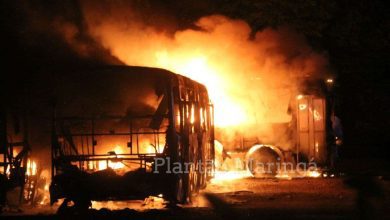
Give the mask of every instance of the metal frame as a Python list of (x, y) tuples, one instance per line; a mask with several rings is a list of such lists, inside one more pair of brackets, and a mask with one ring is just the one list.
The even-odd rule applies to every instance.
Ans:
[[(178, 163), (193, 162), (191, 153), (194, 148), (189, 142), (190, 136), (196, 137), (203, 136), (207, 138), (198, 146), (201, 154), (198, 158), (214, 159), (214, 130), (213, 107), (209, 100), (206, 88), (202, 85), (185, 77), (174, 74), (165, 70), (153, 69), (144, 69), (143, 71), (150, 70), (152, 74), (156, 73), (159, 74), (163, 73), (163, 76), (159, 75), (161, 83), (165, 83), (165, 91), (163, 99), (167, 102), (167, 111), (163, 113), (159, 111), (160, 105), (155, 114), (139, 116), (123, 116), (119, 115), (88, 117), (81, 117), (77, 116), (65, 117), (58, 116), (55, 107), (53, 112), (52, 137), (52, 178), (58, 174), (62, 166), (62, 162), (75, 165), (82, 170), (90, 161), (111, 161), (115, 162), (122, 161), (134, 162), (140, 165), (140, 168), (146, 168), (146, 166), (151, 165), (155, 158), (165, 158), (170, 157), (169, 163)], [(160, 190), (165, 185), (164, 192), (172, 195), (167, 195), (170, 199), (175, 198), (175, 202), (184, 203), (191, 197), (191, 193), (202, 187), (199, 181), (197, 184), (196, 189), (190, 188), (191, 178), (194, 173), (199, 174), (195, 169), (192, 173), (175, 174), (168, 172), (159, 172), (165, 174), (158, 177), (164, 183), (157, 181), (151, 184)], [(111, 136), (120, 136), (127, 137), (128, 142), (129, 152), (122, 154), (111, 153), (103, 154), (97, 154), (96, 139), (99, 135), (100, 137)], [(186, 116), (186, 106), (191, 105), (194, 111), (200, 111), (200, 101), (207, 112), (208, 118), (208, 129), (207, 134), (201, 130), (190, 132), (190, 126), (188, 114)], [(96, 129), (98, 121), (105, 120), (119, 120), (128, 124), (128, 130), (119, 132), (101, 132)], [(163, 152), (145, 153), (140, 150), (140, 145), (139, 140), (141, 135), (148, 135), (153, 136), (154, 146), (163, 147)], [(65, 132), (63, 124), (67, 121), (78, 121), (91, 124), (86, 132)], [(158, 125), (153, 122), (141, 130), (137, 130), (135, 120), (152, 119), (154, 117), (163, 118), (167, 120), (164, 126)], [(85, 149), (83, 145), (80, 149), (68, 142), (74, 138), (85, 138), (87, 143)], [(53, 193), (53, 201), (60, 196), (71, 199), (78, 195), (67, 195), (65, 191), (63, 195), (60, 188), (58, 194)], [(181, 89), (191, 91), (191, 100), (182, 96)], [(214, 167), (205, 175), (203, 186), (212, 175)], [(176, 189), (184, 193), (185, 197), (177, 199), (176, 194)], [(181, 179), (179, 178), (184, 178), (183, 187), (179, 189), (177, 184)], [(165, 145), (160, 145), (161, 135), (164, 135)], [(201, 120), (198, 112), (195, 121)], [(126, 125), (123, 123), (121, 129), (126, 130)], [(127, 68), (132, 72), (132, 67), (124, 67), (123, 71)], [(52, 184), (54, 191), (58, 185)], [(115, 195), (109, 199), (116, 199)], [(180, 119), (175, 117), (179, 114)], [(65, 142), (69, 146), (64, 146)], [(205, 155), (207, 149), (207, 158)], [(122, 195), (126, 197), (131, 195)]]
[[(118, 162), (127, 161), (138, 161), (140, 168), (146, 168), (147, 162), (151, 162), (160, 152), (150, 153), (140, 153), (139, 135), (153, 135), (154, 142), (154, 146), (159, 147), (160, 140), (159, 135), (166, 135), (166, 131), (149, 131), (145, 132), (133, 131), (133, 124), (134, 120), (152, 118), (154, 115), (145, 115), (136, 117), (124, 116), (112, 116), (90, 117), (55, 117), (54, 125), (59, 123), (57, 122), (72, 121), (84, 121), (82, 122), (90, 121), (92, 126), (90, 131), (86, 133), (79, 132), (70, 134), (70, 138), (79, 137), (89, 139), (91, 139), (86, 146), (81, 145), (81, 153), (78, 152), (78, 148), (74, 149), (69, 145), (62, 145), (59, 143), (52, 144), (52, 176), (57, 173), (56, 161), (60, 160), (64, 162), (74, 162), (78, 163), (78, 168), (84, 171), (84, 162), (95, 161), (107, 161), (105, 162), (112, 161)], [(129, 136), (129, 141), (128, 143), (129, 153), (121, 154), (114, 153), (100, 154), (96, 154), (96, 139), (94, 138), (100, 136)], [(129, 128), (128, 132), (111, 133), (109, 132), (95, 132), (96, 121), (119, 120), (117, 119), (128, 120)], [(59, 135), (57, 131), (59, 129), (55, 125), (53, 137), (54, 139), (63, 138), (65, 134)], [(160, 115), (166, 119), (168, 115)], [(97, 168), (94, 163), (93, 171)], [(136, 151), (132, 150), (135, 146)], [(135, 143), (132, 142), (135, 138)], [(72, 153), (72, 148), (74, 152)]]
[[(27, 164), (30, 151), (30, 146), (28, 140), (28, 131), (27, 120), (25, 116), (22, 117), (22, 128), (20, 132), (22, 137), (17, 140), (13, 141), (8, 131), (8, 123), (7, 115), (4, 109), (1, 109), (0, 116), (0, 130), (1, 136), (0, 147), (1, 149), (0, 154), (3, 154), (3, 160), (0, 164), (0, 166), (7, 181), (7, 185), (12, 188), (15, 187), (21, 187), (19, 198), (19, 203), (30, 202), (33, 200), (35, 189), (35, 183), (33, 180), (37, 176), (27, 176)], [(21, 151), (14, 155), (14, 147), (21, 147)], [(27, 189), (27, 198), (24, 194)], [(25, 186), (27, 184), (28, 188), (26, 189)], [(30, 185), (33, 184), (33, 187)]]

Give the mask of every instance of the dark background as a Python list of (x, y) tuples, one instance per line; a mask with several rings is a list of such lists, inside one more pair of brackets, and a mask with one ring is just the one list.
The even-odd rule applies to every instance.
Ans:
[[(333, 70), (336, 76), (337, 95), (339, 99), (337, 110), (343, 124), (345, 136), (341, 154), (345, 158), (388, 158), (389, 136), (389, 100), (387, 90), (389, 86), (389, 32), (390, 28), (389, 9), (385, 1), (343, 0), (297, 0), (293, 1), (275, 0), (191, 0), (187, 1), (165, 0), (158, 1), (146, 0), (133, 0), (126, 3), (134, 9), (147, 24), (172, 31), (188, 28), (200, 17), (216, 13), (245, 20), (252, 26), (253, 33), (264, 28), (287, 26), (301, 33), (315, 50), (327, 53)], [(87, 35), (82, 13), (77, 0), (47, 1), (2, 1), (1, 5), (2, 65), (1, 82), (3, 106), (20, 98), (19, 94), (26, 93), (26, 88), (33, 84), (38, 85), (49, 78), (38, 75), (40, 70), (61, 67), (93, 65), (105, 63), (117, 64), (121, 63)], [(66, 20), (76, 25), (79, 30), (78, 41), (86, 43), (89, 56), (81, 57), (64, 42), (62, 37), (48, 30), (31, 31), (31, 25), (36, 14), (48, 20), (60, 15)], [(18, 109), (24, 109), (22, 104)]]

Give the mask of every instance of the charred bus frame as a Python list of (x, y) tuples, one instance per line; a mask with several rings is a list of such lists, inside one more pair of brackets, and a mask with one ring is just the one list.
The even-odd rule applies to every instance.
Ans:
[[(205, 86), (185, 77), (162, 69), (142, 67), (111, 66), (87, 71), (93, 74), (108, 74), (115, 73), (111, 77), (135, 75), (141, 78), (144, 74), (151, 78), (155, 77), (158, 83), (162, 85), (164, 92), (159, 105), (153, 114), (137, 115), (129, 113), (125, 115), (115, 115), (71, 116), (58, 114), (58, 107), (54, 107), (52, 135), (52, 183), (50, 189), (52, 203), (61, 198), (74, 201), (76, 206), (86, 207), (91, 200), (115, 200), (130, 199), (142, 196), (163, 194), (170, 201), (181, 203), (185, 203), (191, 200), (192, 195), (201, 188), (206, 186), (206, 182), (212, 177), (214, 169), (214, 135), (213, 106), (210, 101)], [(147, 176), (148, 184), (154, 184), (153, 189), (143, 194), (131, 195), (130, 191), (108, 192), (95, 197), (93, 192), (85, 193), (81, 191), (89, 191), (88, 187), (79, 185), (80, 189), (72, 190), (79, 192), (82, 196), (69, 192), (73, 189), (65, 190), (64, 183), (59, 180), (61, 175), (71, 176), (75, 173), (81, 174), (93, 173), (98, 170), (98, 161), (106, 161), (106, 168), (110, 162), (135, 163), (139, 164), (138, 175)], [(127, 137), (128, 153), (117, 153), (113, 151), (103, 154), (97, 152), (97, 137), (102, 138), (115, 136)], [(104, 132), (98, 131), (96, 124), (103, 121), (120, 121), (127, 124), (127, 131), (113, 131)], [(194, 163), (189, 172), (172, 173), (165, 170), (173, 163)], [(143, 134), (152, 137), (154, 152), (141, 152), (140, 147), (140, 138)], [(71, 126), (74, 121), (91, 124), (87, 132), (73, 132)], [(155, 166), (155, 158), (159, 158), (171, 164), (158, 168), (160, 174), (155, 174), (146, 168)], [(141, 120), (149, 121), (148, 127), (137, 128), (133, 125)], [(129, 184), (137, 181), (124, 178)], [(160, 144), (165, 141), (164, 146)], [(79, 183), (85, 181), (80, 179)], [(76, 143), (76, 138), (80, 140)], [(199, 167), (203, 168), (204, 173)]]
[[(1, 214), (2, 207), (6, 205), (6, 192), (18, 187), (20, 188), (19, 195), (19, 205), (28, 203), (33, 204), (37, 179), (37, 175), (28, 166), (31, 148), (30, 147), (28, 133), (29, 133), (27, 119), (25, 112), (17, 114), (14, 108), (15, 112), (11, 111), (5, 107), (1, 106), (0, 111), (0, 188), (0, 212)], [(10, 112), (13, 112), (12, 117), (10, 117)]]

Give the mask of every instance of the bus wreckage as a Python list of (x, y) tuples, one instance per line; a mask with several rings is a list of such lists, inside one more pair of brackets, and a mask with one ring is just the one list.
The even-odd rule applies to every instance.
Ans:
[(150, 196), (161, 196), (172, 204), (190, 202), (192, 196), (205, 187), (208, 180), (212, 178), (214, 167), (214, 134), (213, 107), (210, 101), (205, 86), (187, 78), (162, 69), (141, 67), (115, 66), (107, 66), (103, 68), (61, 72), (56, 76), (55, 91), (52, 131), (52, 182), (50, 186), (50, 195), (52, 204), (60, 199), (64, 199), (60, 209), (72, 207), (83, 210), (91, 206), (91, 201), (140, 199)]

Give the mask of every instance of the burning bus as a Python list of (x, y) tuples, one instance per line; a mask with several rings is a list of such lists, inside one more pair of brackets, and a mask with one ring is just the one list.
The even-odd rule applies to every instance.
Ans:
[(317, 169), (332, 168), (335, 161), (337, 145), (341, 144), (342, 133), (334, 130), (341, 129), (340, 124), (337, 124), (337, 117), (335, 113), (336, 100), (333, 91), (334, 84), (333, 79), (321, 79), (311, 80), (305, 79), (304, 85), (299, 93), (291, 93), (289, 100), (285, 101), (285, 105), (278, 111), (272, 112), (275, 116), (281, 112), (287, 116), (284, 122), (254, 122), (235, 129), (235, 133), (230, 132), (225, 128), (216, 128), (216, 150), (219, 160), (218, 167), (222, 170), (243, 170), (247, 171), (246, 175), (258, 177), (295, 177), (316, 176), (320, 175)]
[(52, 182), (50, 188), (51, 203), (64, 198), (61, 208), (66, 208), (73, 202), (76, 208), (84, 209), (90, 207), (91, 201), (114, 200), (143, 199), (149, 196), (157, 196), (162, 197), (174, 203), (185, 203), (191, 200), (191, 196), (204, 187), (213, 174), (214, 146), (214, 132), (213, 109), (205, 86), (190, 79), (162, 69), (142, 67), (116, 66), (106, 66), (101, 68), (61, 72), (56, 75), (53, 118), (51, 155), (52, 161)]
[[(28, 124), (25, 116), (15, 114), (15, 108), (13, 110), (7, 109), (4, 105), (0, 110), (0, 214), (4, 207), (8, 207), (10, 209), (17, 208), (21, 205), (28, 204), (34, 204), (41, 201), (36, 197), (36, 193), (38, 184), (38, 178), (40, 174), (36, 161), (32, 159), (30, 154), (31, 149), (28, 134)], [(14, 114), (10, 114), (11, 111)]]

